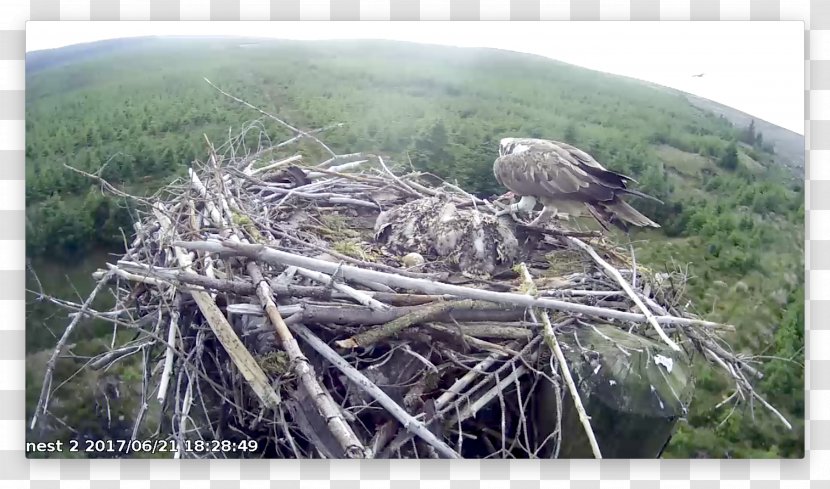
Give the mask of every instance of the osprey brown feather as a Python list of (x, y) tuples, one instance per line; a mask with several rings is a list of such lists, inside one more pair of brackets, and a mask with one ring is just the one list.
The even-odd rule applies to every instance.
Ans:
[(608, 170), (587, 153), (566, 143), (550, 140), (526, 138), (505, 138), (500, 141), (499, 156), (494, 163), (494, 173), (498, 182), (515, 194), (522, 197), (521, 201), (510, 208), (515, 211), (531, 212), (538, 199), (544, 206), (542, 212), (531, 224), (537, 224), (550, 217), (558, 216), (582, 215), (582, 210), (587, 210), (605, 229), (612, 223), (627, 231), (629, 224), (642, 227), (661, 227), (620, 198), (627, 193), (662, 203), (659, 199), (627, 187), (628, 182), (637, 182), (626, 175)]

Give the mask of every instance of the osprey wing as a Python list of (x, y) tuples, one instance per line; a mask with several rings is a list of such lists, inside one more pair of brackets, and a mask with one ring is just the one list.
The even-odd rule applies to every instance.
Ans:
[(563, 151), (577, 164), (581, 165), (585, 171), (597, 177), (607, 186), (619, 189), (625, 189), (628, 182), (632, 182), (637, 183), (635, 179), (623, 174), (609, 170), (596, 161), (594, 157), (582, 150), (566, 143), (551, 141)]
[(518, 195), (527, 195), (554, 198), (566, 196), (586, 201), (595, 200), (608, 200), (613, 198), (613, 189), (620, 186), (618, 181), (608, 186), (599, 175), (595, 175), (596, 168), (591, 168), (562, 148), (555, 145), (539, 144), (520, 151), (501, 156), (495, 161), (494, 170), (497, 181)]

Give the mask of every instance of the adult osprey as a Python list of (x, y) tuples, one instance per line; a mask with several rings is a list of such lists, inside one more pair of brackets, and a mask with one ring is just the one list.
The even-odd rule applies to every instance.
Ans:
[(499, 183), (522, 199), (501, 213), (512, 211), (531, 212), (538, 199), (544, 206), (542, 212), (530, 225), (535, 225), (550, 217), (562, 212), (572, 215), (580, 215), (584, 208), (607, 230), (608, 224), (613, 223), (624, 230), (628, 229), (627, 224), (643, 227), (661, 227), (621, 199), (621, 195), (630, 194), (662, 202), (658, 199), (635, 190), (626, 188), (627, 182), (635, 182), (632, 178), (606, 169), (590, 155), (575, 147), (565, 143), (550, 140), (526, 138), (504, 138), (500, 141), (499, 156), (494, 163), (494, 174)]

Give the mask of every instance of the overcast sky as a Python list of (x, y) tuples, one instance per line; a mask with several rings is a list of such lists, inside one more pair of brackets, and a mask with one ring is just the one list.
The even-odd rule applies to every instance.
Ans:
[[(467, 47), (489, 47), (536, 54), (597, 70), (637, 78), (689, 92), (730, 106), (799, 133), (804, 134), (804, 26), (802, 22), (686, 22), (682, 21), (662, 22), (394, 22), (336, 22), (314, 21), (290, 22), (67, 22), (27, 22), (27, 52), (104, 39), (153, 35), (234, 35), (308, 40), (323, 39), (388, 39)], [(691, 76), (703, 73), (703, 77)]]

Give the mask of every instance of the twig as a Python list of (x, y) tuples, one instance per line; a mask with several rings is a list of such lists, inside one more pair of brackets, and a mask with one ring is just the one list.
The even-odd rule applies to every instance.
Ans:
[(238, 102), (243, 104), (252, 109), (255, 110), (279, 123), (297, 134), (307, 137), (315, 141), (329, 153), (333, 156), (337, 155), (326, 145), (314, 135), (299, 129), (291, 125), (279, 118), (256, 107), (247, 102), (224, 91), (216, 86), (209, 79), (205, 78), (204, 79), (207, 83), (224, 95)]
[(362, 444), (342, 416), (330, 397), (325, 395), (324, 390), (317, 381), (313, 369), (279, 313), (272, 297), (272, 292), (257, 264), (250, 261), (247, 266), (248, 271), (257, 286), (257, 294), (269, 320), (276, 330), (282, 348), (288, 353), (293, 370), (325, 419), (328, 427), (339, 443), (349, 458), (366, 458), (366, 451)]
[(349, 364), (338, 354), (313, 334), (304, 324), (294, 324), (290, 328), (301, 337), (314, 349), (360, 388), (381, 404), (385, 409), (403, 424), (404, 428), (414, 433), (444, 456), (450, 458), (459, 458), (458, 454), (431, 432), (421, 423), (404, 411), (401, 407), (361, 373)]
[[(539, 311), (541, 316), (543, 325), (543, 335), (546, 343), (554, 354), (560, 367), (560, 370), (566, 382), (579, 418), (588, 439), (595, 458), (600, 459), (602, 458), (601, 452), (592, 428), (590, 422), (590, 418), (587, 414), (582, 403), (581, 397), (574, 381), (550, 320), (546, 310)], [(530, 287), (534, 287), (532, 278), (525, 264), (523, 262), (520, 267), (524, 282)]]
[(70, 336), (84, 314), (90, 306), (99, 292), (103, 289), (109, 279), (112, 275), (112, 272), (108, 272), (99, 282), (81, 306), (79, 313), (70, 323), (66, 328), (47, 362), (40, 395), (30, 425), (30, 429), (34, 429), (36, 425), (38, 418), (41, 413), (45, 414), (48, 408), (50, 391), (52, 382), (52, 377), (58, 357), (64, 348)]
[(605, 271), (609, 276), (616, 280), (644, 315), (647, 321), (655, 330), (660, 338), (671, 347), (674, 351), (681, 351), (681, 349), (674, 341), (669, 338), (661, 327), (658, 321), (633, 290), (629, 284), (622, 276), (617, 269), (613, 267), (600, 257), (589, 245), (574, 237), (568, 237), (567, 239), (588, 253)]
[[(643, 315), (543, 298), (533, 298), (522, 294), (495, 292), (413, 278), (371, 270), (365, 270), (342, 264), (341, 271), (346, 279), (369, 280), (430, 294), (443, 294), (504, 304), (544, 308), (640, 323), (648, 321), (647, 317)], [(276, 265), (293, 265), (332, 274), (338, 268), (337, 264), (273, 249), (260, 245), (249, 245), (224, 241), (208, 240), (210, 241), (178, 241), (174, 244), (187, 249), (208, 251), (232, 255), (245, 256)], [(670, 316), (654, 317), (657, 323), (690, 325), (719, 326), (718, 324), (700, 320)]]

